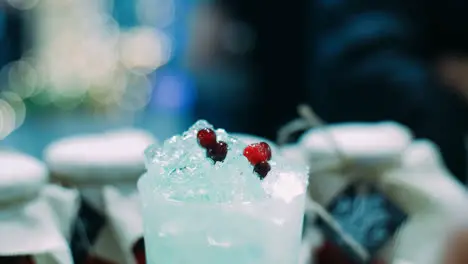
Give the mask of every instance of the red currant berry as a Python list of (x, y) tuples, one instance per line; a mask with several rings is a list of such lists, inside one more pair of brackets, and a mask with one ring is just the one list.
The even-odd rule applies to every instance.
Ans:
[(272, 154), (270, 146), (269, 147), (268, 143), (265, 142), (261, 142), (259, 143), (265, 152), (267, 156), (267, 160), (271, 160)]
[(200, 130), (199, 130), (197, 134), (197, 139), (200, 146), (207, 149), (208, 148), (215, 146), (217, 141), (216, 136), (216, 132), (209, 128), (205, 128)]
[(259, 176), (262, 180), (266, 177), (268, 173), (271, 169), (271, 167), (267, 161), (263, 161), (255, 165), (254, 170)]
[(249, 161), (252, 165), (255, 165), (263, 161), (267, 161), (271, 159), (271, 150), (268, 144), (264, 142), (260, 142), (262, 143), (255, 143), (250, 145), (245, 148), (243, 154)]
[(228, 149), (228, 144), (222, 141), (220, 141), (217, 143), (212, 147), (208, 149), (207, 150), (207, 156), (216, 162), (223, 162), (227, 155)]

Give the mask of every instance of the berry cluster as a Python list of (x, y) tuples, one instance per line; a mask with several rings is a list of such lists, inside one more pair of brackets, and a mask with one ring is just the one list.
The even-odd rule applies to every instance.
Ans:
[[(272, 155), (270, 146), (265, 142), (261, 142), (259, 143), (255, 143), (248, 146), (244, 149), (243, 154), (254, 167), (254, 171), (259, 175), (260, 179), (264, 179), (272, 168), (268, 162), (271, 158)], [(197, 139), (198, 143), (202, 148), (206, 149), (206, 156), (211, 159), (215, 162), (223, 162), (227, 155), (228, 150), (228, 146), (226, 142), (222, 141), (217, 141), (217, 137), (215, 131), (209, 128), (204, 128), (199, 130), (197, 134)]]
[(225, 160), (228, 150), (228, 146), (226, 142), (222, 141), (217, 141), (216, 132), (209, 128), (205, 128), (198, 131), (197, 135), (197, 139), (199, 144), (202, 148), (206, 149), (206, 153), (207, 157), (211, 158), (215, 162), (222, 162)]
[(243, 154), (254, 167), (254, 171), (259, 175), (260, 179), (264, 179), (267, 175), (271, 168), (270, 164), (268, 162), (271, 158), (272, 155), (270, 146), (265, 142), (261, 142), (259, 143), (255, 143), (250, 145), (245, 148)]

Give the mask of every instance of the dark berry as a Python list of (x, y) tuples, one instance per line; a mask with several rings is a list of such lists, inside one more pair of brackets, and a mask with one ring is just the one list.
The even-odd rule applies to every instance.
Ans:
[(197, 134), (197, 139), (200, 146), (207, 149), (211, 147), (215, 146), (217, 140), (215, 131), (209, 128), (205, 128), (200, 130), (199, 130)]
[(260, 142), (262, 143), (255, 143), (250, 145), (245, 148), (243, 154), (249, 161), (252, 165), (255, 165), (261, 162), (270, 160), (271, 158), (271, 150), (268, 144), (264, 142)]
[(260, 179), (264, 179), (267, 175), (268, 173), (271, 169), (271, 167), (267, 161), (262, 161), (254, 166), (254, 171), (259, 175)]
[(144, 239), (142, 238), (140, 238), (133, 246), (132, 248), (133, 254), (137, 264), (144, 264), (146, 263), (145, 248)]
[(227, 155), (228, 149), (228, 144), (222, 141), (220, 141), (217, 143), (212, 147), (208, 149), (207, 150), (207, 156), (216, 162), (223, 162)]

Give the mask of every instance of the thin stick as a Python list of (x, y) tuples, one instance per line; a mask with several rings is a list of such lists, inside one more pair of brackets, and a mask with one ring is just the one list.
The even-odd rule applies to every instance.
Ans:
[(310, 212), (311, 211), (316, 213), (321, 218), (328, 223), (329, 227), (340, 236), (343, 240), (343, 242), (350, 246), (359, 256), (362, 260), (366, 262), (370, 257), (368, 251), (361, 245), (344, 231), (337, 221), (334, 220), (332, 216), (328, 213), (326, 209), (319, 204), (312, 200), (309, 200), (306, 204), (306, 210)]
[(325, 125), (325, 122), (320, 118), (318, 116), (312, 109), (310, 106), (303, 104), (302, 104), (297, 107), (298, 114), (307, 121), (308, 121), (311, 127), (321, 127)]
[(308, 122), (302, 118), (298, 118), (291, 121), (285, 125), (280, 128), (277, 134), (277, 142), (279, 146), (286, 144), (290, 136), (296, 132), (303, 130), (307, 130), (311, 128)]
[(320, 118), (318, 116), (313, 110), (312, 108), (307, 105), (299, 105), (297, 109), (298, 112), (301, 117), (309, 123), (311, 127), (315, 127), (322, 130), (327, 138), (327, 139), (331, 144), (334, 151), (342, 162), (347, 163), (348, 159), (339, 146), (338, 142), (335, 139), (333, 135), (329, 130), (325, 122)]

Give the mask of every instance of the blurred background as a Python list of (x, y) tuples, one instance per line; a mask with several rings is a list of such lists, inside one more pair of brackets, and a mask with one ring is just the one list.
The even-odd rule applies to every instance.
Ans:
[[(182, 131), (198, 118), (207, 119), (216, 126), (231, 130), (252, 133), (274, 138), (278, 127), (295, 116), (295, 107), (304, 87), (301, 61), (303, 34), (289, 33), (302, 28), (297, 12), (302, 12), (298, 5), (289, 11), (285, 4), (270, 6), (272, 13), (264, 14), (258, 12), (260, 4), (247, 1), (215, 2), (192, 0), (0, 0), (0, 136), (3, 146), (12, 147), (40, 157), (44, 146), (56, 138), (76, 133), (95, 132), (126, 126), (134, 126), (147, 129), (161, 139)], [(292, 86), (299, 89), (289, 90)]]
[(45, 145), (55, 138), (76, 133), (95, 132), (117, 127), (134, 126), (149, 130), (161, 139), (183, 130), (196, 119), (203, 118), (230, 131), (245, 132), (275, 140), (279, 128), (297, 116), (296, 105), (307, 102), (327, 122), (394, 120), (408, 126), (418, 138), (428, 138), (438, 144), (449, 169), (463, 182), (466, 178), (466, 158), (465, 138), (467, 119), (466, 102), (468, 87), (468, 32), (466, 15), (468, 4), (460, 0), (450, 0), (442, 7), (435, 1), (347, 1), (333, 0), (295, 1), (293, 5), (283, 1), (216, 0), (0, 0), (0, 137), (4, 146), (13, 147), (38, 156)]

